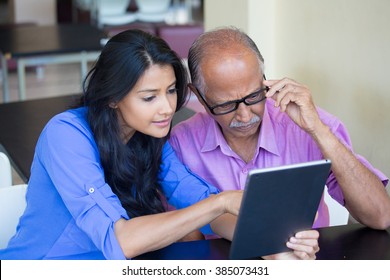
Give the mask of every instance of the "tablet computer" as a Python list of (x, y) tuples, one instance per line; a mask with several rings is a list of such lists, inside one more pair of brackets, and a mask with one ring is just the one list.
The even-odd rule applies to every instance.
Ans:
[(296, 232), (313, 228), (312, 227), (330, 169), (331, 164), (330, 160), (320, 160), (311, 162), (288, 165), (278, 167), (252, 170), (248, 175), (239, 214), (230, 249), (230, 259), (249, 259), (287, 251), (286, 243)]

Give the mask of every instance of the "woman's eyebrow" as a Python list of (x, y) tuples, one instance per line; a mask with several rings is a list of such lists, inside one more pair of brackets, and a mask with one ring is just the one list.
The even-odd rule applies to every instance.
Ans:
[(142, 90), (138, 90), (137, 93), (144, 93), (155, 92), (158, 90), (156, 89), (140, 89)]
[(176, 84), (176, 80), (175, 80), (167, 87), (170, 87)]
[[(144, 89), (138, 90), (137, 93), (142, 93), (147, 92), (145, 93), (151, 92), (155, 92), (159, 89), (155, 89), (149, 88), (151, 89), (146, 88)], [(169, 88), (175, 85), (176, 84), (176, 80), (174, 81), (170, 84), (168, 85), (168, 89)]]

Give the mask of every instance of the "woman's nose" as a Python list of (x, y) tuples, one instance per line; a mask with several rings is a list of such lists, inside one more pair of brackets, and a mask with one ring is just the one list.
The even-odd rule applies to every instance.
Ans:
[(162, 102), (161, 109), (161, 114), (171, 114), (175, 111), (174, 104), (171, 103), (173, 103), (169, 98), (165, 97), (164, 97)]

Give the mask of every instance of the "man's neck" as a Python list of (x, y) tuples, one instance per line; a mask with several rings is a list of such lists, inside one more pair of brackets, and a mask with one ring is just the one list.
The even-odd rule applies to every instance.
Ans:
[(247, 163), (251, 161), (255, 155), (258, 141), (259, 133), (254, 134), (248, 137), (236, 138), (231, 138), (229, 139), (225, 137), (226, 141), (229, 146), (243, 161)]

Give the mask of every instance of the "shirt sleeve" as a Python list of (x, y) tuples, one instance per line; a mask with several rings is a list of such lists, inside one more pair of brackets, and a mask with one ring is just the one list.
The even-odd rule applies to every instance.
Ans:
[[(364, 165), (379, 178), (382, 182), (384, 186), (387, 186), (389, 180), (387, 176), (385, 175), (379, 170), (373, 167), (370, 162), (369, 162), (362, 156), (354, 152), (352, 147), (352, 143), (349, 135), (345, 126), (339, 121), (333, 126), (332, 131), (341, 142), (343, 144), (355, 155), (360, 162)], [(345, 202), (343, 194), (334, 174), (332, 171), (329, 177), (326, 184), (328, 187), (328, 191), (331, 197), (338, 201), (341, 205), (345, 205)]]
[(43, 132), (40, 139), (40, 143), (37, 147), (37, 152), (49, 175), (55, 187), (60, 195), (68, 210), (73, 217), (78, 227), (87, 234), (95, 245), (104, 255), (108, 259), (125, 259), (114, 232), (114, 223), (122, 217), (128, 219), (127, 213), (122, 206), (118, 198), (112, 191), (110, 187), (105, 181), (103, 169), (100, 163), (99, 154), (91, 132), (88, 128), (81, 123), (74, 120), (75, 118), (62, 116), (52, 119), (46, 127)]
[[(187, 207), (208, 197), (212, 194), (220, 193), (218, 189), (210, 184), (194, 173), (182, 163), (180, 162), (170, 144), (167, 142), (163, 149), (161, 172), (159, 176), (159, 181), (162, 186), (163, 191), (169, 203), (179, 209)], [(201, 229), (203, 232), (208, 234), (212, 232), (210, 227), (207, 226)]]

